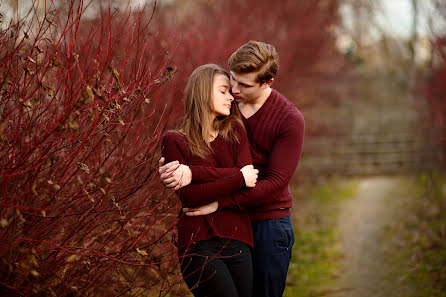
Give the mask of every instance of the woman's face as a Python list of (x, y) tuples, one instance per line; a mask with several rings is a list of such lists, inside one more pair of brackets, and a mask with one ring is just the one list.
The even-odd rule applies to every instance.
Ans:
[(216, 74), (214, 77), (213, 82), (212, 103), (213, 111), (215, 116), (230, 116), (231, 105), (234, 98), (230, 92), (230, 83), (229, 79), (226, 75), (222, 74)]

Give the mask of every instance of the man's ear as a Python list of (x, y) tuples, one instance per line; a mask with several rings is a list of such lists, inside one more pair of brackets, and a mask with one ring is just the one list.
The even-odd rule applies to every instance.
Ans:
[(261, 86), (266, 88), (271, 87), (272, 83), (273, 85), (274, 79), (275, 78), (272, 78), (266, 82)]

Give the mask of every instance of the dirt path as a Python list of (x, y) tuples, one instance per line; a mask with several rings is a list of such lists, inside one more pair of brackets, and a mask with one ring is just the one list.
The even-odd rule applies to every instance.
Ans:
[(354, 199), (342, 203), (338, 224), (341, 237), (341, 244), (340, 248), (343, 256), (338, 285), (339, 290), (329, 296), (356, 297), (395, 297), (400, 296), (408, 297), (412, 296), (410, 289), (402, 284), (400, 277), (394, 275), (394, 269), (391, 256), (396, 247), (389, 238), (389, 228), (397, 223), (401, 202), (408, 197), (400, 178), (389, 177), (369, 177), (361, 180), (358, 188), (357, 195)]

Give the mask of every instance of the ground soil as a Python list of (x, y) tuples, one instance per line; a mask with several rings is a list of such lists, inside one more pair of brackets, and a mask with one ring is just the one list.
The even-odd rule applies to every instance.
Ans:
[(337, 289), (331, 292), (330, 296), (355, 297), (411, 297), (413, 293), (410, 287), (401, 276), (399, 270), (404, 269), (404, 263), (395, 263), (393, 257), (398, 246), (392, 238), (397, 238), (398, 234), (391, 235), (392, 227), (398, 223), (404, 200), (410, 199), (409, 195), (402, 182), (400, 177), (368, 177), (360, 180), (356, 197), (341, 204), (338, 222), (339, 235), (341, 240), (340, 250), (342, 255), (340, 272), (339, 272)]

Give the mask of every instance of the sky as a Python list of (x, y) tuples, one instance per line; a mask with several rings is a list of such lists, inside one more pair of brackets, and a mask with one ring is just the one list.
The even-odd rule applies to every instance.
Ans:
[[(382, 13), (378, 13), (376, 17), (378, 22), (386, 31), (388, 33), (404, 38), (409, 38), (411, 34), (413, 20), (412, 19), (413, 12), (412, 7), (411, 0), (378, 0), (382, 9)], [(446, 20), (441, 16), (439, 14), (430, 0), (417, 0), (418, 6), (418, 21), (417, 32), (420, 37), (427, 37), (431, 34), (433, 29), (436, 32), (446, 32)], [(433, 20), (431, 24), (429, 24), (429, 20)]]
[(383, 13), (377, 15), (377, 21), (388, 31), (395, 35), (407, 38), (411, 35), (412, 19), (412, 11), (410, 3), (410, 0), (380, 0), (383, 11)]
[[(377, 16), (378, 22), (384, 26), (387, 30), (393, 34), (406, 38), (410, 37), (412, 25), (412, 17), (413, 13), (411, 4), (411, 0), (380, 0), (383, 10), (383, 14)], [(430, 1), (426, 0), (417, 0), (419, 8), (418, 25), (418, 33), (420, 36), (424, 36), (428, 35), (430, 31), (428, 21), (428, 16), (434, 17), (436, 13)], [(441, 26), (445, 24), (437, 24)], [(436, 20), (441, 19), (437, 17)]]
[[(411, 2), (411, 0), (377, 0), (374, 13), (374, 17), (375, 21), (383, 32), (394, 37), (408, 39), (412, 33), (413, 12)], [(428, 13), (431, 13), (428, 4), (430, 0), (424, 0), (422, 1), (418, 0), (419, 5), (418, 32), (421, 35), (426, 35), (428, 31), (427, 26), (426, 17)], [(341, 14), (344, 19), (345, 26), (350, 29), (354, 26), (351, 22), (352, 17), (354, 16), (348, 5), (343, 5), (341, 8)], [(379, 31), (371, 32), (380, 35)]]

